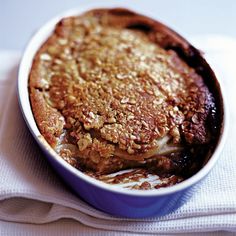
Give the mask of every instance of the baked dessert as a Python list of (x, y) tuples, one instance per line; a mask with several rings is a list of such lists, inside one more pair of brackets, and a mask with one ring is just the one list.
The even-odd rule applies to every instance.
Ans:
[(54, 31), (38, 51), (34, 59), (29, 80), (30, 99), (35, 119), (42, 134), (49, 144), (68, 162), (73, 166), (96, 176), (112, 173), (125, 169), (139, 167), (164, 177), (173, 176), (179, 176), (179, 181), (194, 174), (210, 156), (217, 143), (223, 117), (220, 96), (217, 96), (218, 86), (213, 73), (198, 51), (188, 44), (185, 40), (165, 26), (158, 22), (125, 9), (97, 9), (87, 12), (82, 15), (62, 19), (56, 26)]

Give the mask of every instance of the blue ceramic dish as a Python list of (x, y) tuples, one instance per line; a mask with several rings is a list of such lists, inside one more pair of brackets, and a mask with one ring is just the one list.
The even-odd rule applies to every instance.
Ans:
[[(71, 166), (60, 157), (56, 153), (47, 143), (40, 133), (33, 116), (29, 100), (28, 83), (29, 74), (34, 56), (39, 48), (52, 32), (56, 23), (63, 17), (73, 15), (77, 15), (88, 9), (74, 10), (61, 15), (53, 19), (43, 26), (33, 37), (29, 43), (25, 51), (20, 65), (18, 81), (18, 91), (21, 108), (26, 122), (32, 134), (44, 152), (46, 157), (53, 167), (71, 188), (82, 198), (87, 202), (96, 208), (116, 216), (135, 218), (166, 215), (179, 207), (191, 196), (195, 186), (206, 176), (213, 167), (220, 155), (224, 143), (227, 123), (226, 118), (225, 104), (220, 86), (215, 78), (214, 74), (206, 62), (205, 65), (210, 72), (211, 76), (217, 85), (219, 94), (222, 97), (224, 117), (221, 133), (217, 146), (213, 154), (200, 171), (190, 178), (180, 183), (170, 187), (153, 190), (131, 190), (123, 188), (116, 188), (88, 176)], [(169, 30), (182, 40), (189, 45), (185, 40), (168, 28)], [(202, 61), (204, 59), (198, 54)]]

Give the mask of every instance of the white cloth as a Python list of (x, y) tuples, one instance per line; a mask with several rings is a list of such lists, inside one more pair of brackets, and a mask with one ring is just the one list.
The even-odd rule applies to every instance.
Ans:
[(179, 233), (225, 231), (236, 232), (236, 142), (236, 109), (236, 66), (235, 62), (236, 48), (236, 41), (223, 37), (194, 37), (192, 42), (206, 52), (206, 56), (217, 70), (219, 79), (223, 84), (227, 92), (230, 115), (230, 128), (225, 147), (218, 162), (212, 171), (196, 191), (190, 200), (183, 206), (171, 214), (157, 218), (149, 218), (136, 220), (116, 218), (95, 209), (82, 201), (69, 190), (51, 168), (28, 130), (22, 117), (17, 100), (16, 86), (17, 70), (20, 55), (14, 52), (0, 51), (0, 235), (31, 235), (32, 231), (36, 235), (74, 235), (79, 232), (79, 235), (119, 235), (125, 231), (126, 235), (145, 234), (166, 234)]

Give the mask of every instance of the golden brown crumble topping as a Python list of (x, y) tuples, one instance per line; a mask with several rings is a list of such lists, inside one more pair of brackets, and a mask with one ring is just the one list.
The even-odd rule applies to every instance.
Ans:
[[(155, 168), (164, 172), (175, 169), (179, 169), (179, 163), (172, 161), (186, 155), (186, 146), (189, 153), (193, 153), (193, 147), (199, 144), (207, 144), (210, 140), (210, 132), (206, 124), (207, 117), (213, 101), (212, 96), (202, 78), (178, 56), (176, 52), (170, 49), (165, 49), (153, 40), (153, 33), (150, 35), (142, 30), (126, 27), (121, 23), (114, 24), (114, 19), (109, 15), (109, 11), (92, 11), (81, 16), (66, 18), (59, 22), (54, 32), (38, 52), (35, 58), (31, 72), (30, 81), (31, 103), (39, 128), (49, 143), (71, 164), (77, 166), (81, 165), (100, 173), (107, 173), (126, 168), (146, 165), (151, 167), (154, 163)], [(53, 117), (58, 117), (52, 124), (48, 121)], [(146, 183), (142, 188), (149, 188)], [(38, 99), (45, 100), (39, 104)], [(48, 130), (45, 131), (45, 124)]]

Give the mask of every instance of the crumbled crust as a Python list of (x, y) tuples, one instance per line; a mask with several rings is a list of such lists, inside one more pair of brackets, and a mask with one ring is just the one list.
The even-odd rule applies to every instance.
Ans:
[[(33, 113), (39, 125), (40, 123), (40, 129), (44, 136), (47, 141), (53, 146), (57, 144), (57, 139), (62, 133), (63, 127), (65, 123), (64, 121), (64, 117), (54, 108), (53, 108), (45, 102), (45, 97), (44, 99), (43, 93), (33, 88), (31, 90), (30, 97), (32, 105)], [(45, 117), (50, 117), (50, 119), (45, 119)]]
[(163, 172), (182, 168), (171, 157), (171, 152), (166, 155), (157, 155), (160, 148), (160, 140), (167, 140), (165, 148), (169, 146), (177, 152), (178, 158), (184, 149), (192, 150), (193, 146), (209, 144), (212, 138), (207, 122), (208, 115), (214, 105), (214, 100), (202, 78), (196, 71), (184, 62), (174, 50), (165, 48), (169, 35), (158, 32), (154, 21), (126, 10), (114, 10), (96, 10), (88, 12), (81, 16), (65, 18), (58, 23), (54, 32), (37, 53), (31, 70), (29, 86), (33, 111), (40, 130), (47, 141), (53, 146), (67, 144), (73, 145), (77, 150), (72, 153), (62, 148), (58, 151), (66, 159), (70, 158), (77, 159), (82, 165), (99, 173), (108, 173), (125, 168), (145, 165), (150, 166), (154, 163), (155, 168)]

